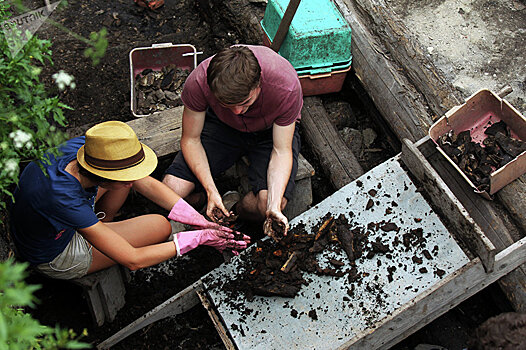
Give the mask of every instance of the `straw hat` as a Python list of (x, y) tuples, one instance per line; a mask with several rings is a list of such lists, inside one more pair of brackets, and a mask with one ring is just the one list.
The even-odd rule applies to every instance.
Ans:
[(86, 131), (85, 138), (85, 145), (78, 150), (77, 157), (78, 162), (87, 170), (94, 174), (108, 179), (120, 181), (134, 181), (145, 177), (151, 174), (157, 165), (157, 158), (154, 152), (150, 148), (139, 141), (135, 133), (131, 127), (124, 123), (119, 121), (109, 121), (98, 124)]

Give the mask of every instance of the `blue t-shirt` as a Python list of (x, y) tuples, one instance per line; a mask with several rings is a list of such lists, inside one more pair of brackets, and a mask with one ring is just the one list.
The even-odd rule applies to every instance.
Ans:
[(20, 256), (32, 264), (38, 264), (50, 262), (63, 251), (72, 238), (76, 230), (92, 226), (98, 222), (97, 216), (93, 211), (97, 188), (83, 189), (79, 181), (65, 170), (67, 164), (76, 158), (77, 151), (85, 142), (85, 137), (78, 137), (68, 141), (59, 148), (61, 155), (57, 157), (47, 154), (51, 164), (42, 163), (48, 174), (44, 174), (37, 163), (31, 162), (23, 171), (14, 195), (15, 201), (11, 210), (11, 229), (14, 243)]

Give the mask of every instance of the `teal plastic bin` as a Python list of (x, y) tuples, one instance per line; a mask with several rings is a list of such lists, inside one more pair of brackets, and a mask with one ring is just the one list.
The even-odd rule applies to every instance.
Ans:
[[(329, 0), (302, 0), (292, 21), (288, 32), (280, 49), (279, 53), (291, 63), (296, 70), (313, 69), (323, 69), (329, 66), (347, 65), (351, 60), (351, 28), (334, 4)], [(290, 0), (269, 0), (261, 24), (263, 31), (272, 42)]]

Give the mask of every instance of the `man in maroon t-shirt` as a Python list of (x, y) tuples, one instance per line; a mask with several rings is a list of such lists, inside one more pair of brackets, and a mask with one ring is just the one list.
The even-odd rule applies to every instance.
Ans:
[(301, 87), (296, 71), (288, 61), (267, 47), (244, 45), (224, 49), (214, 56), (205, 60), (191, 73), (186, 81), (182, 94), (184, 106), (181, 150), (167, 170), (163, 182), (189, 201), (195, 201), (200, 190), (204, 189), (208, 198), (207, 215), (214, 220), (214, 208), (229, 217), (230, 213), (225, 207), (213, 179), (231, 166), (241, 157), (245, 155), (249, 158), (249, 179), (252, 190), (232, 208), (241, 218), (253, 221), (265, 221), (265, 234), (273, 235), (270, 224), (274, 221), (288, 230), (288, 221), (282, 212), (293, 191), (300, 145), (298, 127), (303, 101)]

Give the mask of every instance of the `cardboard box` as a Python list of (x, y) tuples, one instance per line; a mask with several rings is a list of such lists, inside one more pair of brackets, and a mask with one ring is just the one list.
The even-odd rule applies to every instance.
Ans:
[(465, 103), (450, 110), (441, 118), (430, 127), (429, 132), (430, 138), (437, 144), (437, 148), (444, 156), (462, 176), (473, 189), (487, 199), (491, 199), (491, 196), (506, 185), (519, 177), (526, 172), (526, 151), (520, 154), (504, 166), (494, 171), (490, 175), (490, 188), (489, 192), (479, 190), (467, 176), (442, 149), (438, 144), (438, 138), (452, 130), (456, 134), (469, 129), (473, 141), (480, 143), (484, 140), (486, 136), (484, 132), (487, 127), (502, 120), (507, 124), (513, 137), (522, 141), (526, 141), (526, 118), (505, 100), (487, 89), (482, 89), (477, 92), (467, 99)]
[(182, 44), (162, 43), (160, 44), (154, 44), (150, 47), (141, 47), (133, 49), (129, 54), (131, 86), (131, 102), (130, 106), (132, 114), (136, 117), (144, 117), (148, 115), (137, 114), (135, 83), (135, 77), (145, 69), (149, 68), (155, 71), (160, 71), (165, 65), (174, 64), (181, 68), (191, 71), (197, 67), (197, 55), (202, 52), (197, 52), (194, 46), (189, 44)]

